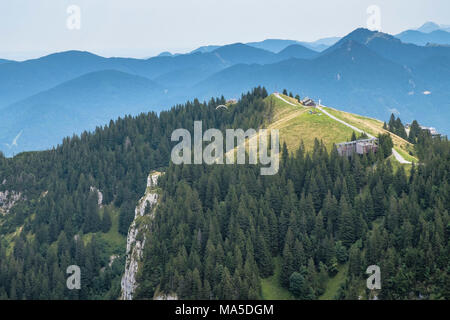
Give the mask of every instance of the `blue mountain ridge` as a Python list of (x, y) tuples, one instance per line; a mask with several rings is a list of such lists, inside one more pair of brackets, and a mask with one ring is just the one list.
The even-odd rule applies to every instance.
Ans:
[[(300, 95), (323, 99), (324, 104), (344, 110), (387, 120), (393, 110), (399, 112), (403, 121), (418, 120), (425, 125), (430, 125), (445, 133), (449, 133), (448, 120), (450, 113), (450, 48), (442, 45), (432, 45), (422, 46), (406, 43), (390, 35), (361, 28), (355, 30), (322, 52), (313, 51), (297, 43), (289, 45), (277, 53), (240, 43), (213, 48), (209, 51), (144, 59), (118, 58), (105, 58), (87, 52), (73, 51), (64, 52), (22, 62), (0, 63), (0, 150), (10, 155), (23, 151), (49, 148), (60, 142), (63, 137), (94, 128), (120, 116), (148, 111), (159, 111), (186, 100), (197, 98), (201, 100), (222, 95), (232, 99), (255, 86), (264, 85), (270, 91), (279, 91), (285, 88)], [(19, 135), (16, 145), (12, 146), (12, 141)]]

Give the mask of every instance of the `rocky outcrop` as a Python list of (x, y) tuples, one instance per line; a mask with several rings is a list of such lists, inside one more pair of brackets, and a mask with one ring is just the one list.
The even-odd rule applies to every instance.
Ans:
[(0, 214), (7, 214), (12, 207), (22, 198), (22, 193), (20, 192), (11, 191), (5, 190), (7, 191), (0, 191)]
[(135, 209), (135, 216), (128, 232), (127, 238), (126, 259), (125, 271), (121, 281), (121, 300), (131, 300), (137, 286), (136, 279), (136, 275), (138, 271), (140, 261), (142, 260), (146, 238), (145, 233), (149, 228), (154, 216), (154, 209), (157, 204), (159, 196), (157, 189), (158, 178), (162, 174), (158, 172), (153, 172), (148, 176), (147, 183), (147, 188), (145, 194), (139, 201)]
[(176, 294), (174, 293), (172, 294), (160, 294), (154, 297), (154, 300), (178, 300), (178, 298)]
[(111, 255), (109, 259), (109, 261), (108, 266), (111, 267), (112, 267), (113, 264), (116, 259), (119, 258), (119, 255)]
[(90, 189), (91, 192), (95, 192), (97, 193), (98, 201), (98, 206), (101, 207), (102, 207), (103, 197), (103, 195), (101, 191), (95, 187), (91, 186)]

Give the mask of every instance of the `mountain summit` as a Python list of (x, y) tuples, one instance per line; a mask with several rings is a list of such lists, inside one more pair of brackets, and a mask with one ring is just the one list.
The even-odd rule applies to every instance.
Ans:
[(433, 22), (426, 22), (420, 27), (416, 29), (417, 31), (425, 33), (429, 33), (434, 31), (442, 29), (441, 28), (441, 26)]

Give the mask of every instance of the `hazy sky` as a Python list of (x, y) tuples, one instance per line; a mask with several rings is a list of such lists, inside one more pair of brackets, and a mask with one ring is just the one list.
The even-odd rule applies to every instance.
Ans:
[[(107, 56), (111, 55), (144, 57), (154, 55), (162, 51), (186, 52), (202, 45), (255, 41), (271, 38), (278, 38), (310, 41), (329, 36), (342, 36), (358, 27), (366, 27), (368, 18), (367, 9), (370, 5), (377, 5), (381, 10), (381, 23), (382, 31), (394, 34), (409, 28), (417, 28), (428, 20), (441, 24), (450, 24), (450, 0), (246, 0), (7, 0), (0, 2), (0, 58), (23, 59), (42, 55), (53, 52), (73, 49), (86, 50)], [(80, 29), (68, 29), (67, 19), (74, 16), (66, 11), (70, 5), (76, 5), (80, 10)]]

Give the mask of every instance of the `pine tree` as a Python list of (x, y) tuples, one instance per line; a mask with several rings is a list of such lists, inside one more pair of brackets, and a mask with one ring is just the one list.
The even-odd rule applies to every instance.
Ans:
[(88, 197), (87, 200), (86, 212), (84, 224), (84, 228), (83, 228), (85, 233), (93, 232), (97, 232), (100, 228), (101, 222), (99, 214), (97, 193), (93, 192), (90, 192)]
[(415, 120), (411, 123), (408, 139), (412, 144), (417, 143), (417, 140), (419, 135), (421, 131), (421, 129), (417, 121)]
[(106, 233), (111, 229), (112, 223), (109, 209), (105, 208), (104, 212), (103, 213), (101, 225), (102, 232)]
[(339, 228), (340, 238), (345, 246), (348, 247), (355, 241), (355, 231), (353, 217), (352, 213), (351, 208), (348, 204), (345, 198), (342, 198), (340, 205), (341, 216), (339, 224)]
[[(312, 288), (310, 286), (304, 276), (304, 275), (298, 272), (293, 272), (289, 279), (289, 290), (297, 297), (302, 300), (308, 300), (313, 298)], [(306, 273), (306, 270), (302, 272)]]

